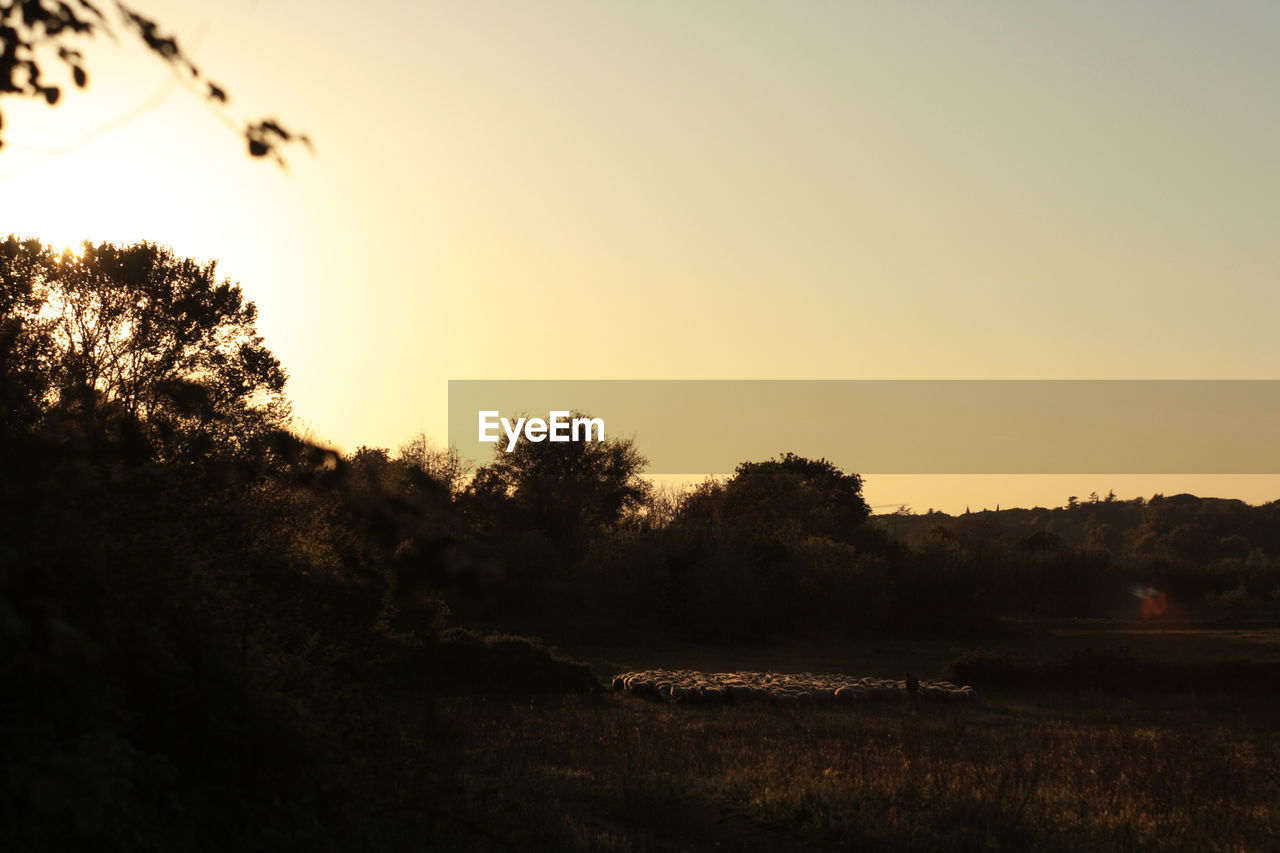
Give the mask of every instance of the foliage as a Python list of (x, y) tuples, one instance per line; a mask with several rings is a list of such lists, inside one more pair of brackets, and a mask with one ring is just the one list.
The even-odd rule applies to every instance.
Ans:
[[(639, 476), (647, 462), (629, 438), (613, 438), (602, 441), (536, 442), (521, 440), (510, 453), (497, 446), (493, 461), (476, 472), (468, 494), (479, 510), (502, 517), (503, 522), (526, 528), (537, 528), (560, 542), (582, 541), (585, 537), (618, 522), (628, 512), (637, 509), (648, 493), (647, 483)], [(590, 417), (574, 411), (572, 418)]]
[[(87, 0), (15, 0), (0, 4), (0, 95), (39, 98), (52, 107), (60, 102), (62, 87), (46, 81), (49, 62), (54, 55), (67, 71), (75, 88), (86, 88), (89, 78), (79, 46), (87, 39), (103, 33), (115, 40), (114, 26), (119, 27), (141, 42), (147, 49), (168, 64), (183, 82), (194, 87), (212, 104), (226, 105), (229, 96), (222, 87), (208, 79), (172, 35), (165, 34), (157, 22), (118, 0), (114, 3), (116, 15), (111, 18)], [(283, 166), (282, 145), (295, 141), (311, 146), (307, 136), (288, 131), (275, 118), (246, 123), (242, 131), (251, 157), (271, 156)], [(0, 112), (0, 132), (5, 126)]]
[(573, 589), (570, 580), (593, 539), (609, 531), (640, 509), (649, 493), (649, 484), (640, 476), (646, 461), (629, 438), (613, 438), (602, 441), (557, 443), (520, 441), (509, 454), (498, 447), (492, 462), (479, 468), (458, 498), (458, 506), (467, 520), (470, 550), (480, 572), (499, 579), (483, 592), (490, 615), (519, 618), (536, 611), (546, 617), (574, 614), (581, 589)]
[[(36, 243), (0, 242), (0, 387), (6, 403), (0, 423), (0, 683), (22, 686), (0, 702), (0, 758), (7, 770), (0, 812), (6, 849), (175, 849), (414, 847), (420, 830), (396, 811), (407, 789), (425, 816), (431, 805), (418, 770), (395, 765), (422, 747), (402, 744), (374, 686), (413, 661), (440, 631), (447, 612), (427, 580), (439, 576), (450, 532), (447, 490), (406, 464), (401, 478), (370, 479), (368, 470), (282, 432), (284, 373), (254, 330), (255, 313), (236, 287), (214, 279), (213, 267), (180, 260), (155, 246), (86, 246), (82, 257), (52, 255)], [(198, 406), (173, 399), (173, 387), (200, 388)]]
[(601, 685), (585, 664), (563, 656), (537, 638), (494, 634), (486, 635), (472, 630), (452, 628), (443, 632), (435, 643), (426, 648), (414, 671), (418, 677), (426, 679), (433, 688), (465, 692), (472, 690), (503, 693), (589, 692), (601, 690)]
[(471, 464), (461, 456), (456, 446), (445, 448), (438, 447), (425, 432), (421, 432), (400, 446), (396, 459), (413, 467), (435, 480), (445, 485), (451, 495), (455, 495), (461, 491), (471, 471)]
[(862, 478), (856, 474), (844, 473), (826, 459), (811, 460), (788, 452), (779, 458), (763, 462), (740, 463), (722, 491), (720, 515), (721, 523), (739, 530), (768, 529), (773, 536), (822, 537), (853, 544), (871, 511), (862, 496)]
[(4, 297), (6, 335), (0, 342), (0, 368), (9, 397), (17, 397), (29, 426), (37, 419), (44, 427), (80, 437), (91, 447), (114, 446), (119, 452), (137, 457), (175, 459), (228, 450), (242, 451), (284, 426), (289, 412), (283, 394), (286, 374), (256, 331), (256, 309), (236, 285), (215, 279), (215, 265), (176, 258), (168, 249), (145, 243), (125, 247), (85, 244), (79, 256), (68, 251), (59, 255), (33, 241), (21, 242), (12, 237), (0, 244), (0, 291)]
[(651, 508), (634, 516), (634, 522), (602, 532), (591, 542), (571, 583), (574, 606), (556, 612), (559, 621), (609, 631), (608, 626), (665, 625), (693, 636), (730, 641), (777, 636), (823, 637), (865, 632), (881, 625), (893, 594), (891, 576), (896, 554), (884, 536), (864, 525), (869, 510), (861, 496), (861, 478), (840, 471), (828, 462), (789, 455), (765, 463), (744, 463), (726, 483), (708, 481), (682, 496), (654, 495)]

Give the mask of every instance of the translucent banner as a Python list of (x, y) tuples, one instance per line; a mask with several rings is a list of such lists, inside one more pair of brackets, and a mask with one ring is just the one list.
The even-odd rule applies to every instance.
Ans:
[(1280, 474), (1280, 380), (454, 380), (449, 382), (449, 439), (464, 455), (483, 463), (523, 441), (546, 442), (631, 438), (649, 461), (649, 474), (726, 474), (742, 461), (760, 461), (788, 452), (829, 459), (845, 470), (866, 474)]

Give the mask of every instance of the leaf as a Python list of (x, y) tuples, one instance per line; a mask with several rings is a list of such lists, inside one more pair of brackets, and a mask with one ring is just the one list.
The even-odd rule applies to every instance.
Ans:
[[(21, 6), (23, 25), (28, 28), (32, 28), (38, 23), (42, 23), (50, 17), (49, 13), (40, 3), (22, 3)], [(11, 9), (5, 9), (6, 16), (11, 13)]]
[(100, 10), (94, 5), (86, 0), (78, 0), (79, 5), (94, 14), (98, 18), (102, 20), (103, 16)]
[(84, 88), (87, 83), (87, 75), (82, 66), (73, 66), (73, 78), (75, 85), (79, 88)]
[(290, 134), (277, 123), (273, 120), (265, 120), (259, 125), (264, 132), (270, 132), (277, 135), (287, 142), (290, 138)]
[(259, 139), (250, 139), (248, 144), (249, 152), (253, 157), (261, 157), (266, 155), (269, 151), (269, 146)]
[(42, 93), (46, 101), (50, 106), (54, 105), (58, 102), (60, 95), (60, 89), (54, 85), (43, 89)]

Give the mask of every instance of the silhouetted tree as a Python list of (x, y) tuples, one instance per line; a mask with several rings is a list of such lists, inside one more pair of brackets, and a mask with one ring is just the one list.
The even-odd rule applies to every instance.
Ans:
[(215, 279), (215, 264), (177, 258), (169, 249), (146, 243), (126, 246), (84, 244), (80, 256), (9, 237), (0, 247), (0, 306), (5, 310), (0, 341), (0, 370), (9, 397), (24, 396), (28, 420), (41, 419), (47, 429), (73, 430), (92, 450), (111, 445), (135, 455), (159, 458), (193, 457), (217, 450), (240, 450), (284, 426), (289, 408), (282, 394), (287, 375), (255, 329), (257, 310), (236, 285)]
[(437, 446), (424, 430), (400, 446), (396, 459), (418, 470), (447, 487), (450, 494), (455, 494), (460, 491), (471, 468), (471, 463), (467, 460), (463, 459), (455, 446), (444, 448)]
[(780, 458), (764, 462), (746, 462), (738, 465), (733, 476), (724, 485), (721, 497), (723, 523), (745, 530), (767, 530), (774, 534), (824, 537), (838, 542), (855, 543), (862, 538), (862, 528), (871, 511), (862, 495), (862, 478), (856, 474), (847, 474), (825, 459), (811, 460), (788, 452)]
[(0, 245), (0, 414), (0, 437), (11, 439), (31, 431), (38, 422), (51, 385), (52, 341), (49, 333), (50, 319), (41, 317), (42, 295), (36, 288), (42, 256), (39, 244), (33, 240), (21, 245), (11, 240)]
[(509, 534), (514, 529), (532, 529), (548, 537), (560, 550), (568, 549), (576, 558), (589, 535), (619, 521), (625, 514), (639, 508), (651, 487), (640, 475), (647, 462), (630, 439), (614, 438), (602, 441), (536, 442), (521, 440), (510, 453), (497, 447), (493, 462), (478, 469), (463, 498), (473, 515), (485, 516), (488, 522), (506, 527)]

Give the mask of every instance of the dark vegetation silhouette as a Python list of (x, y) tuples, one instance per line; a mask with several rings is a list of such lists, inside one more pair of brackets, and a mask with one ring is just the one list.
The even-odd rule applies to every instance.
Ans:
[[(63, 67), (75, 88), (86, 88), (90, 80), (81, 49), (86, 40), (104, 34), (116, 41), (117, 29), (138, 40), (145, 48), (169, 65), (182, 83), (220, 110), (230, 101), (225, 89), (208, 78), (179, 44), (175, 36), (165, 32), (160, 24), (130, 5), (118, 1), (107, 5), (115, 14), (104, 13), (98, 5), (84, 0), (14, 0), (0, 4), (0, 96), (32, 97), (52, 106), (59, 104), (64, 86), (50, 81), (49, 64)], [(221, 119), (243, 136), (251, 157), (270, 157), (283, 166), (283, 145), (298, 141), (310, 148), (309, 137), (284, 128), (274, 117), (247, 122), (241, 127), (220, 111)], [(0, 149), (3, 145), (4, 120), (0, 111)]]
[(464, 678), (477, 670), (488, 684), (525, 684), (532, 670), (558, 689), (586, 684), (582, 672), (533, 644), (442, 630), (446, 611), (435, 590), (447, 580), (448, 548), (459, 535), (448, 484), (425, 454), (395, 460), (373, 450), (344, 458), (286, 432), (285, 374), (255, 331), (255, 307), (208, 265), (181, 260), (156, 245), (85, 246), (79, 257), (11, 238), (0, 244), (0, 603), (1, 759), (7, 771), (0, 813), (7, 849), (183, 849), (403, 847), (440, 813), (433, 799), (439, 767), (399, 746), (399, 731), (386, 721), (383, 685)]
[[(11, 237), (0, 244), (0, 561), (0, 759), (6, 769), (0, 817), (12, 849), (416, 849), (440, 836), (501, 848), (509, 843), (444, 803), (466, 784), (467, 768), (443, 745), (453, 735), (444, 707), (460, 694), (588, 693), (599, 687), (594, 675), (539, 641), (484, 631), (518, 630), (589, 642), (635, 642), (674, 636), (699, 643), (848, 642), (887, 634), (984, 636), (1015, 620), (1079, 617), (1139, 620), (1138, 589), (1160, 588), (1171, 603), (1164, 621), (1274, 619), (1280, 583), (1280, 507), (1191, 497), (1072, 500), (1063, 508), (872, 517), (858, 476), (795, 454), (739, 465), (733, 475), (677, 494), (654, 489), (641, 477), (645, 461), (633, 441), (521, 444), (476, 469), (420, 435), (397, 450), (363, 447), (343, 456), (290, 433), (284, 370), (257, 333), (255, 307), (210, 264), (181, 259), (159, 245), (85, 245), (77, 256)], [(955, 677), (994, 685), (1175, 688), (1190, 683), (1272, 696), (1277, 679), (1266, 665), (1162, 669), (1120, 654), (1036, 665), (988, 653), (956, 660)], [(598, 735), (626, 744), (630, 730)]]

